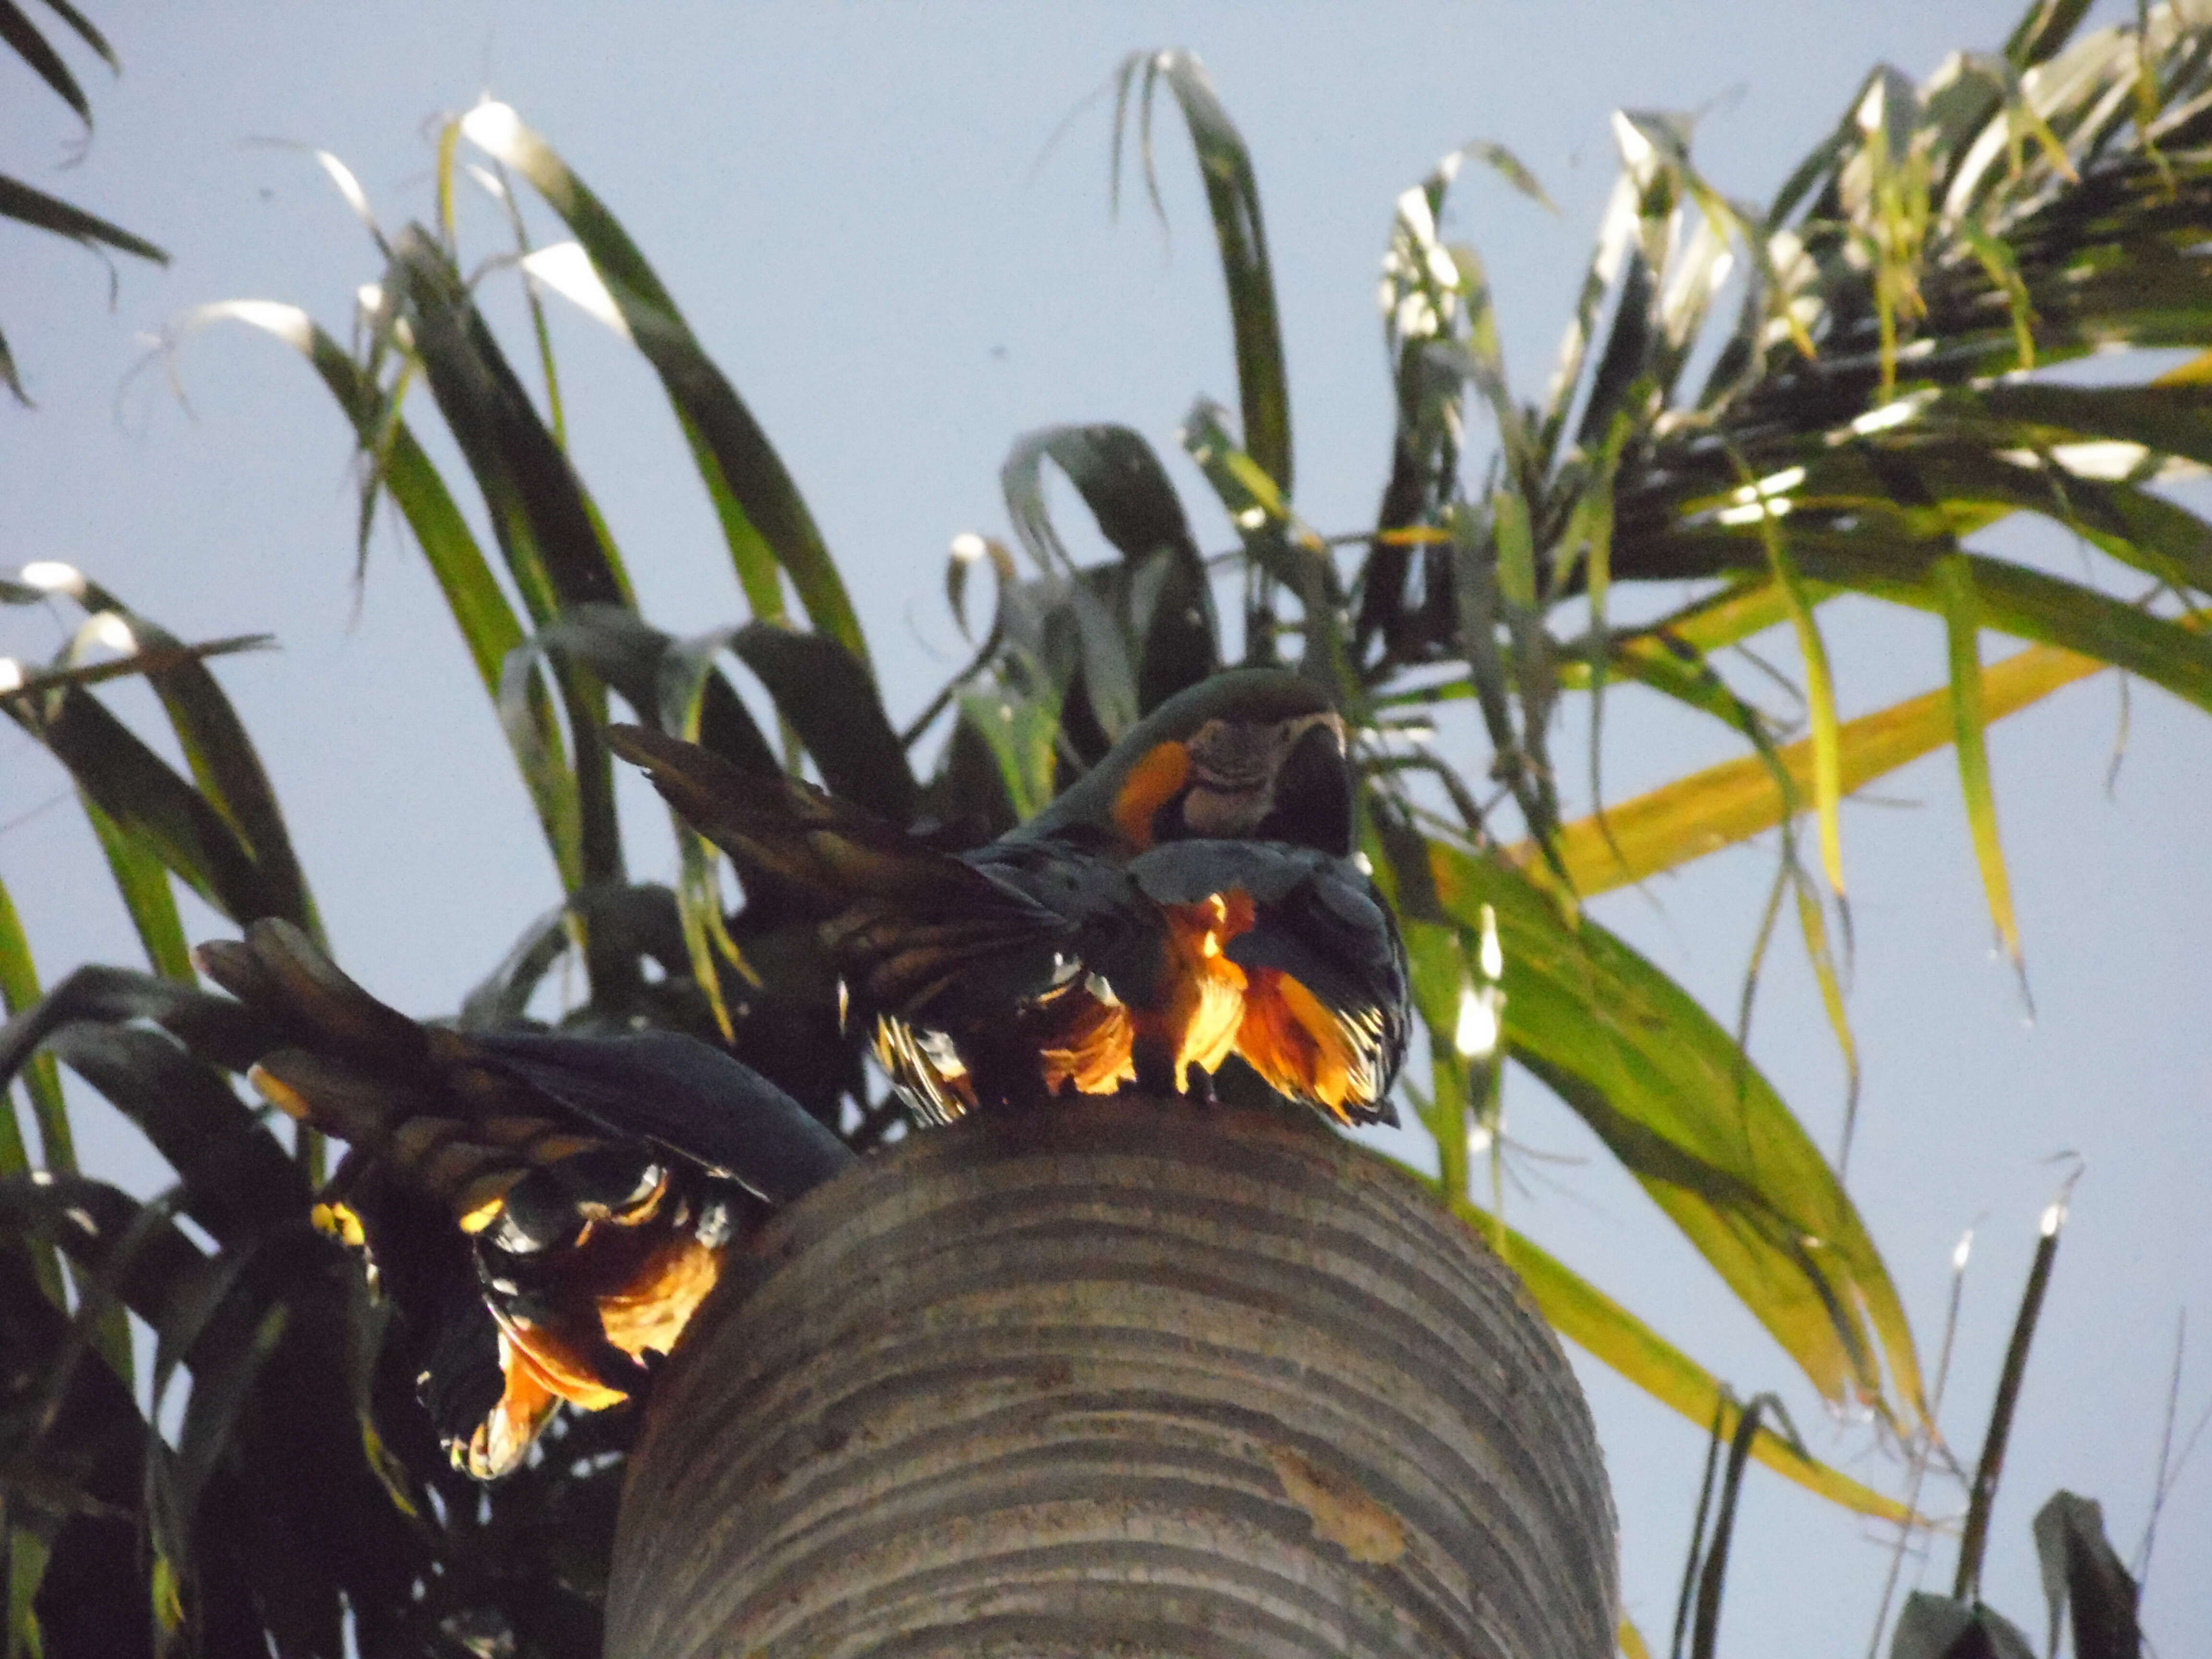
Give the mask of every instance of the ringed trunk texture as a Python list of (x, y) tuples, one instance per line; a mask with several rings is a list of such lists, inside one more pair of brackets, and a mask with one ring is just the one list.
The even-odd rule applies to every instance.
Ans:
[(779, 1218), (762, 1259), (729, 1279), (667, 1365), (635, 1455), (620, 1520), (608, 1605), (609, 1659), (1358, 1659), (1400, 1655), (1487, 1659), (1605, 1659), (1614, 1651), (1615, 1518), (1586, 1407), (1553, 1337), (1492, 1251), (1401, 1171), (1316, 1125), (1272, 1115), (1119, 1100), (915, 1135), (847, 1173)]

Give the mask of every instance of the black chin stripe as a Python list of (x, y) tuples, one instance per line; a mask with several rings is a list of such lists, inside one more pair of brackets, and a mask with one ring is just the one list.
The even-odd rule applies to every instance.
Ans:
[(1186, 787), (1169, 797), (1153, 813), (1150, 826), (1150, 841), (1155, 845), (1185, 838), (1191, 833), (1184, 820), (1184, 808), (1190, 790)]

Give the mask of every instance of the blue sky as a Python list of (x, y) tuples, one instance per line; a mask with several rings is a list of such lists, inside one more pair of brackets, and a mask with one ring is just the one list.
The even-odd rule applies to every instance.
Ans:
[[(1511, 145), (1559, 204), (1556, 217), (1470, 172), (1449, 228), (1487, 259), (1516, 379), (1541, 384), (1613, 169), (1607, 115), (1615, 106), (1698, 109), (1701, 161), (1732, 194), (1764, 198), (1882, 58), (1921, 76), (1953, 46), (1995, 47), (2014, 21), (2009, 3), (1320, 3), (390, 4), (352, 8), (142, 3), (102, 9), (127, 73), (89, 76), (100, 126), (80, 164), (66, 112), (0, 63), (0, 153), (7, 167), (167, 245), (173, 266), (106, 270), (75, 249), (0, 228), (1, 317), (40, 409), (0, 408), (0, 566), (66, 559), (187, 638), (270, 630), (284, 647), (222, 670), (276, 780), (341, 960), (376, 992), (419, 1014), (446, 1011), (557, 892), (495, 727), (418, 555), (386, 526), (354, 588), (349, 434), (317, 383), (281, 345), (231, 327), (188, 339), (174, 356), (182, 404), (146, 344), (196, 304), (245, 295), (300, 303), (341, 335), (374, 252), (309, 158), (264, 139), (329, 148), (352, 165), (388, 225), (429, 211), (428, 120), (494, 92), (545, 134), (620, 216), (775, 440), (848, 573), (896, 717), (916, 710), (957, 658), (939, 578), (954, 533), (1006, 533), (996, 470), (1017, 434), (1060, 420), (1126, 421), (1165, 452), (1194, 395), (1235, 396), (1211, 240), (1179, 137), (1162, 146), (1170, 230), (1106, 202), (1107, 75), (1130, 48), (1182, 44), (1201, 55), (1254, 149), (1282, 296), (1304, 517), (1331, 532), (1362, 524), (1383, 477), (1389, 403), (1371, 294), (1394, 198), (1448, 149), (1478, 137)], [(2212, 914), (2196, 829), (2212, 818), (2212, 727), (2160, 691), (2134, 689), (2118, 791), (2104, 787), (2122, 704), (2105, 676), (1998, 727), (1991, 742), (2038, 1018), (1995, 958), (1948, 756), (1901, 772), (1845, 816), (1858, 946), (1851, 1006), (1868, 1069), (1851, 1184), (1932, 1352), (1959, 1237), (1978, 1229), (1945, 1425), (1972, 1455), (2039, 1216), (2075, 1152), (2085, 1162), (1996, 1515), (1988, 1593), (2039, 1632), (2029, 1515), (2059, 1485), (2101, 1498), (2124, 1555), (2143, 1529), (2178, 1316), (2212, 1307), (2212, 1233), (2199, 1218), (2212, 1147), (2204, 939)], [(1512, 1218), (1739, 1388), (1781, 1391), (1814, 1447), (1881, 1485), (1893, 1478), (1863, 1427), (1832, 1422), (1770, 1343), (1571, 1117), (1526, 1087), (1508, 1101), (1516, 1139), (1592, 1163), (1540, 1165)], [(684, 633), (738, 619), (741, 604), (708, 509), (648, 371), (586, 319), (556, 309), (574, 448), (658, 623)], [(1754, 1474), (1732, 1570), (1724, 1652), (1861, 1654), (1887, 1555), (1881, 1540), (1778, 1480)], [(48, 974), (136, 950), (56, 769), (11, 727), (0, 733), (0, 864)], [(1619, 1492), (1630, 1613), (1663, 1638), (1704, 1449), (1700, 1432), (1583, 1364)], [(1598, 914), (1730, 1018), (1771, 864), (1748, 848), (1600, 903)], [(1837, 1137), (1842, 1079), (1808, 973), (1785, 945), (1762, 988), (1753, 1051), (1825, 1146)], [(2171, 1656), (2211, 1623), (2212, 1449), (2166, 1507), (2145, 1614)], [(1941, 679), (1941, 628), (1844, 605), (1832, 628), (1846, 713), (1877, 708)], [(1616, 799), (1726, 753), (1711, 733), (1641, 708), (1624, 692), (1607, 705), (1607, 787)], [(0, 650), (51, 651), (54, 626), (35, 612), (0, 617)], [(2184, 1429), (2212, 1391), (2209, 1330), (2183, 1382)], [(90, 1152), (151, 1180), (150, 1154), (118, 1127)], [(1207, 547), (1231, 543), (1194, 474), (1176, 471)], [(480, 196), (465, 204), (489, 247), (497, 210)], [(2020, 542), (2006, 550), (2072, 562), (2071, 549)], [(1948, 1583), (1952, 1547), (1937, 1542), (1928, 1582)], [(672, 863), (643, 816), (633, 845)]]

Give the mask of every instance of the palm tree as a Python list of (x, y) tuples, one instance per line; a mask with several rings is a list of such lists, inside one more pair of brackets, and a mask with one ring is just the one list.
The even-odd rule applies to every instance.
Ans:
[[(1162, 697), (1234, 658), (1285, 661), (1330, 685), (1359, 732), (1370, 781), (1366, 855), (1398, 904), (1413, 953), (1428, 1073), (1408, 1099), (1438, 1155), (1399, 1259), (1483, 1280), (1466, 1227), (1510, 1265), (1559, 1333), (1701, 1426), (1728, 1450), (1715, 1510), (1725, 1520), (1747, 1461), (1901, 1527), (1909, 1503), (1815, 1460), (1650, 1325), (1504, 1224), (1470, 1148), (1494, 1157), (1499, 1077), (1510, 1064), (1554, 1091), (1596, 1133), (1826, 1399), (1866, 1409), (1912, 1452), (1915, 1468), (1944, 1457), (1918, 1352), (1881, 1255), (1832, 1164), (1721, 1022), (1581, 908), (1595, 894), (1779, 830), (1776, 903), (1797, 914), (1840, 1039), (1850, 1045), (1834, 963), (1846, 944), (1838, 803), (1905, 761), (1954, 747), (1995, 925), (2014, 932), (1984, 738), (1987, 723), (2101, 666), (2212, 708), (2212, 659), (2197, 629), (2208, 527), (2154, 487), (2209, 459), (2201, 358), (2160, 377), (2062, 385), (2039, 372), (2096, 349), (2212, 347), (2198, 267), (2212, 218), (2212, 36), (2179, 8), (2075, 38), (2083, 7), (2039, 4), (1999, 51), (1914, 85), (1875, 74), (1771, 204), (1725, 200), (1705, 181), (1680, 123), (1625, 114), (1623, 168), (1551, 390), (1522, 398), (1504, 380), (1484, 268), (1438, 232), (1456, 173), (1471, 161), (1529, 183), (1510, 155), (1486, 148), (1449, 158), (1399, 203), (1382, 295), (1397, 408), (1392, 465), (1372, 524), (1323, 536), (1300, 517), (1267, 234), (1251, 157), (1195, 59), (1145, 53), (1124, 66), (1121, 102), (1148, 170), (1164, 93), (1197, 149), (1230, 301), (1239, 410), (1200, 402), (1180, 433), (1240, 544), (1209, 558), (1148, 439), (1124, 426), (1072, 425), (1026, 434), (1003, 470), (1014, 548), (964, 538), (945, 574), (956, 617), (988, 574), (996, 590), (969, 663), (896, 726), (847, 592), (799, 490), (665, 289), (609, 210), (513, 110), (481, 105), (444, 131), (434, 224), (376, 234), (384, 264), (350, 349), (301, 312), (259, 301), (213, 310), (273, 331), (306, 356), (356, 426), (368, 507), (390, 501), (428, 557), (494, 701), (566, 891), (455, 1017), (522, 1020), (564, 958), (582, 970), (566, 1025), (601, 1030), (647, 1021), (720, 1042), (776, 1079), (860, 1150), (897, 1138), (805, 929), (757, 904), (726, 911), (708, 849), (683, 831), (674, 890), (630, 879), (603, 735), (611, 696), (746, 766), (809, 763), (832, 789), (901, 822), (980, 836), (1036, 810)], [(234, 923), (278, 915), (317, 931), (272, 789), (207, 659), (241, 642), (186, 644), (65, 568), (33, 566), (3, 597), (81, 608), (87, 618), (66, 660), (37, 672), (12, 665), (10, 714), (71, 774), (154, 970), (85, 969), (42, 994), (0, 894), (1, 1076), (22, 1082), (41, 1144), (41, 1170), (0, 1119), (0, 1317), (13, 1627), (50, 1650), (130, 1653), (173, 1632), (211, 1651), (330, 1652), (349, 1620), (363, 1650), (596, 1651), (608, 1600), (619, 1644), (760, 1569), (724, 1542), (677, 1557), (653, 1540), (684, 1540), (683, 1483), (738, 1492), (758, 1434), (684, 1413), (766, 1315), (726, 1302), (665, 1391), (635, 1479), (671, 1508), (633, 1509), (608, 1590), (613, 1511), (633, 1425), (618, 1418), (573, 1424), (544, 1459), (488, 1495), (439, 1464), (385, 1340), (392, 1315), (307, 1224), (322, 1149), (280, 1146), (223, 1074), (242, 1062), (234, 1010), (197, 988), (172, 884), (183, 882)], [(692, 639), (639, 614), (613, 533), (464, 278), (452, 187), (467, 145), (545, 205), (568, 239), (541, 250), (508, 218), (533, 312), (548, 288), (619, 329), (667, 388), (751, 618)], [(1638, 687), (1720, 723), (1745, 751), (1663, 790), (1570, 818), (1571, 765), (1553, 751), (1562, 702)], [(1951, 645), (1948, 684), (1879, 714), (1842, 721), (1822, 638), (1821, 606), (1839, 593), (1942, 617)], [(839, 1250), (887, 1167), (925, 1188), (962, 1158), (1018, 1185), (1022, 1149), (922, 1141), (791, 1223), (796, 1255), (760, 1296), (842, 1308), (862, 1287)], [(148, 1130), (177, 1184), (145, 1205), (76, 1169), (55, 1062), (67, 1064)], [(2133, 598), (2019, 567), (1962, 544), (2012, 513), (2075, 532)], [(1269, 1513), (1298, 1498), (1408, 1490), (1403, 1443), (1353, 1471), (1321, 1468), (1311, 1418), (1285, 1443), (1303, 1462), (1270, 1464)], [(1725, 647), (1788, 628), (1804, 662), (1802, 736), (1723, 674)], [(94, 682), (135, 672), (150, 682), (189, 764), (165, 762), (108, 708)], [(1567, 1451), (1534, 1484), (1574, 1547), (1601, 1563), (1586, 1467)], [(1726, 1565), (1726, 1525), (1693, 1561), (1680, 1639), (1709, 1651)], [(1047, 507), (1048, 463), (1079, 495), (1119, 557), (1080, 566)], [(1657, 623), (1609, 622), (1616, 585), (1687, 583), (1694, 596)], [(408, 418), (418, 384), (458, 443), (468, 478), (433, 465)], [(1437, 719), (1468, 714), (1487, 735), (1483, 773), (1423, 740)], [(134, 1395), (126, 1311), (157, 1339), (151, 1407)], [(167, 1385), (189, 1375), (174, 1435), (154, 1433)], [(1942, 1606), (1980, 1618), (1971, 1568)], [(1985, 631), (2028, 646), (1984, 666)], [(777, 729), (757, 722), (738, 688), (764, 693)], [(1510, 1318), (1453, 1334), (1503, 1343)], [(481, 497), (489, 548), (455, 495)]]
[(1199, 1119), (1162, 1103), (1126, 1103), (1042, 1121), (915, 1137), (793, 1216), (781, 1260), (691, 1342), (661, 1389), (635, 1457), (610, 1583), (610, 1654), (1069, 1652), (1606, 1656), (1614, 1638), (1615, 1575), (1612, 1508), (1581, 1392), (1509, 1272), (1404, 1175), (1318, 1127), (1261, 1112)]

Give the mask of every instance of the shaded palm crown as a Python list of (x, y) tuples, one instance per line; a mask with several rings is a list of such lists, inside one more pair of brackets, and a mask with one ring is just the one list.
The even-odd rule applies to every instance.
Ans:
[[(1172, 98), (1195, 145), (1231, 303), (1240, 408), (1198, 402), (1179, 433), (1240, 541), (1209, 559), (1150, 441), (1126, 426), (1071, 424), (1024, 435), (1002, 471), (1013, 542), (962, 538), (945, 577), (962, 626), (987, 566), (996, 595), (970, 661), (903, 726), (893, 725), (837, 566), (769, 441), (613, 216), (511, 109), (485, 103), (442, 130), (435, 222), (373, 235), (386, 263), (349, 347), (295, 308), (255, 301), (208, 308), (295, 345), (353, 422), (366, 463), (362, 525), (388, 499), (430, 562), (512, 749), (564, 892), (453, 1016), (465, 1030), (524, 1024), (564, 957), (583, 970), (562, 1029), (689, 1030), (754, 1064), (861, 1151), (898, 1129), (900, 1105), (866, 1073), (809, 920), (765, 881), (728, 911), (709, 848), (679, 823), (673, 888), (630, 879), (604, 732), (614, 702), (747, 769), (808, 766), (830, 791), (951, 847), (974, 843), (1044, 808), (1151, 708), (1231, 661), (1294, 663), (1343, 709), (1365, 767), (1364, 854), (1403, 918), (1429, 1068), (1404, 1097), (1437, 1144), (1437, 1196), (1494, 1238), (1559, 1331), (1753, 1458), (1861, 1513), (1909, 1523), (1910, 1508), (1813, 1459), (1689, 1357), (1477, 1202), (1469, 1129), (1495, 1129), (1502, 1068), (1516, 1064), (1579, 1113), (1829, 1401), (1861, 1407), (1925, 1457), (1934, 1443), (1914, 1340), (1887, 1269), (1834, 1169), (1725, 1027), (1579, 908), (1582, 900), (1769, 829), (1842, 1042), (1840, 798), (1915, 756), (1953, 744), (1996, 927), (2017, 951), (1983, 737), (1986, 722), (2106, 665), (2212, 709), (2212, 660), (2193, 609), (2212, 580), (2212, 528), (2155, 485), (2212, 459), (2205, 359), (2087, 386), (2044, 371), (2094, 351), (2212, 347), (2203, 259), (2212, 223), (2212, 34), (2179, 6), (2076, 39), (2083, 6), (2045, 3), (1994, 54), (1955, 58), (1922, 86), (1881, 70), (1764, 210), (1727, 201), (1703, 179), (1678, 118), (1617, 117), (1623, 167), (1547, 392), (1531, 401), (1505, 381), (1481, 259), (1442, 229), (1455, 176), (1471, 160), (1534, 184), (1494, 146), (1455, 155), (1399, 200), (1380, 295), (1398, 428), (1374, 523), (1326, 536), (1300, 519), (1271, 267), (1252, 160), (1196, 60), (1172, 51), (1131, 59), (1118, 87), (1148, 177), (1155, 105)], [(0, 597), (80, 608), (85, 628), (50, 668), (7, 667), (6, 711), (70, 770), (154, 969), (81, 969), (42, 998), (22, 932), (0, 894), (1, 1074), (23, 1085), (43, 1166), (0, 1115), (0, 1320), (13, 1618), (58, 1653), (142, 1651), (163, 1631), (215, 1650), (268, 1633), (282, 1652), (327, 1650), (349, 1618), (364, 1648), (505, 1641), (544, 1654), (591, 1653), (626, 1420), (595, 1419), (487, 1497), (447, 1471), (382, 1346), (389, 1315), (307, 1219), (320, 1145), (282, 1147), (223, 1075), (249, 1060), (232, 1005), (197, 988), (172, 886), (179, 880), (237, 925), (271, 915), (320, 933), (273, 791), (207, 659), (248, 641), (182, 642), (73, 569), (34, 566)], [(626, 334), (665, 384), (720, 520), (750, 621), (681, 638), (640, 615), (615, 538), (464, 278), (453, 183), (465, 143), (543, 200), (569, 239), (538, 249), (512, 217), (533, 312), (550, 287)], [(1615, 695), (1632, 683), (1741, 735), (1741, 759), (1574, 822), (1551, 737), (1564, 698)], [(1878, 715), (1840, 720), (1820, 608), (1844, 592), (1942, 616), (1951, 647), (1948, 684)], [(58, 1060), (143, 1127), (179, 1181), (143, 1204), (76, 1168)], [(2103, 556), (2093, 582), (1968, 550), (1963, 538), (2017, 511), (2066, 526)], [(1787, 627), (1802, 659), (1802, 736), (1724, 677), (1723, 648)], [(100, 700), (98, 680), (143, 674), (189, 763), (173, 769)], [(1047, 464), (1071, 481), (1119, 558), (1079, 566), (1046, 510)], [(1615, 587), (1692, 582), (1692, 598), (1656, 623), (1611, 626)], [(448, 482), (416, 439), (406, 411), (421, 386), (459, 446), (469, 477)], [(1456, 766), (1421, 734), (1464, 703), (1489, 739), (1481, 769)], [(155, 1334), (152, 1377), (133, 1369), (129, 1317)], [(2029, 647), (1984, 670), (1984, 631)], [(1798, 816), (1811, 815), (1818, 856), (1798, 858)]]

